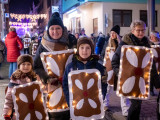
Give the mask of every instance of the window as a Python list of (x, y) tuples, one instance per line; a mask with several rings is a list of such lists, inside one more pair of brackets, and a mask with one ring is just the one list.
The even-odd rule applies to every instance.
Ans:
[(93, 21), (93, 32), (94, 34), (98, 34), (98, 18), (94, 18)]
[[(140, 20), (144, 21), (146, 24), (146, 26), (148, 26), (147, 17), (147, 10), (140, 10)], [(157, 27), (157, 11), (155, 11), (155, 27)]]
[(81, 24), (80, 17), (79, 17), (77, 18), (76, 19), (76, 32), (79, 33), (81, 32)]
[(118, 25), (121, 27), (129, 27), (132, 21), (132, 10), (113, 10), (113, 26)]

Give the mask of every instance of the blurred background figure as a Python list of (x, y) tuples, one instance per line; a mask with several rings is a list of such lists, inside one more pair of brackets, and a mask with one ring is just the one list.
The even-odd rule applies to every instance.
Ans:
[(5, 40), (5, 44), (7, 49), (7, 62), (10, 62), (9, 71), (9, 80), (12, 74), (17, 68), (17, 59), (20, 55), (20, 50), (24, 49), (23, 48), (23, 44), (21, 40), (17, 35), (16, 30), (14, 27), (10, 27), (12, 28), (9, 28), (9, 34), (8, 32), (7, 36)]
[(75, 33), (75, 36), (78, 41), (79, 38), (79, 33)]
[(26, 33), (23, 39), (24, 49), (24, 54), (29, 54), (29, 46), (31, 42), (31, 39), (28, 33)]
[(160, 39), (159, 32), (157, 31), (151, 31), (150, 38), (149, 36), (151, 43), (152, 41), (152, 45), (155, 44), (156, 45), (160, 45)]
[(29, 54), (33, 56), (37, 55), (36, 54), (36, 52), (40, 43), (40, 40), (39, 42), (38, 37), (34, 37), (34, 41), (33, 39), (29, 47)]
[(81, 30), (80, 36), (84, 37), (88, 37), (87, 36), (85, 33), (85, 29), (83, 27)]
[[(6, 49), (5, 51), (5, 45), (1, 39), (0, 40), (0, 69), (3, 61), (4, 61), (5, 57), (5, 53)], [(0, 74), (0, 80), (4, 79), (3, 78)], [(0, 38), (1, 38), (1, 37), (0, 36)]]

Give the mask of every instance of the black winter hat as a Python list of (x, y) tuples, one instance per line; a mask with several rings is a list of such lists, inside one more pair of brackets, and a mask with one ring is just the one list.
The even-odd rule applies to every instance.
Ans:
[(116, 32), (119, 36), (120, 32), (120, 26), (119, 25), (115, 25), (110, 31), (113, 31)]
[(51, 17), (48, 23), (48, 30), (46, 31), (49, 31), (50, 26), (54, 25), (58, 25), (62, 27), (63, 30), (64, 28), (64, 26), (61, 18), (60, 17), (59, 13), (58, 12), (54, 12)]
[(17, 60), (17, 63), (18, 69), (22, 63), (26, 62), (30, 62), (33, 68), (33, 61), (32, 56), (27, 54), (22, 54), (24, 55), (20, 55)]

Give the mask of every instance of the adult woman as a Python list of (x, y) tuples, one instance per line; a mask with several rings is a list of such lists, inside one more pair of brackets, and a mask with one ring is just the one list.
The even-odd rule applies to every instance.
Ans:
[[(43, 67), (42, 62), (40, 58), (40, 54), (43, 52), (48, 52), (64, 50), (68, 49), (69, 42), (67, 29), (65, 28), (61, 19), (59, 15), (59, 13), (55, 12), (51, 17), (51, 18), (48, 23), (48, 27), (47, 31), (42, 38), (42, 39), (41, 43), (38, 48), (36, 54), (34, 61), (34, 67), (35, 71), (40, 77), (43, 82), (46, 86), (51, 85), (58, 86), (58, 79), (50, 76), (46, 73)], [(62, 119), (61, 120), (65, 119), (65, 120), (69, 119), (70, 115), (69, 116), (69, 111), (65, 111), (63, 112), (49, 112), (49, 116), (51, 120), (57, 119), (56, 120)]]
[(17, 59), (20, 55), (20, 50), (24, 49), (23, 48), (23, 44), (21, 40), (17, 35), (16, 30), (15, 28), (11, 27), (9, 30), (9, 34), (8, 32), (7, 36), (5, 40), (5, 44), (7, 49), (7, 62), (10, 62), (9, 71), (9, 78), (10, 78), (12, 74), (17, 68)]

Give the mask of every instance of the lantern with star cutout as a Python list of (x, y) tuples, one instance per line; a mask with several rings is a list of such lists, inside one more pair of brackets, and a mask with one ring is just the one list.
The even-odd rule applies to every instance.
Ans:
[(104, 63), (103, 64), (106, 68), (107, 73), (108, 71), (107, 83), (111, 86), (115, 85), (114, 84), (114, 79), (115, 75), (113, 69), (112, 68), (111, 61), (113, 56), (115, 52), (115, 48), (113, 47), (106, 47), (105, 55), (104, 59)]
[(153, 57), (152, 51), (151, 49), (146, 47), (134, 46), (125, 45), (121, 47), (120, 67), (118, 80), (118, 84), (117, 95), (120, 96), (125, 96), (129, 98), (140, 99), (144, 100), (148, 98), (149, 96), (150, 77), (150, 72), (152, 67)]
[(48, 118), (47, 112), (46, 109), (46, 105), (43, 99), (43, 95), (42, 91), (38, 82), (32, 82), (30, 83), (29, 83), (17, 86), (13, 88), (12, 92), (12, 96), (14, 103), (14, 107), (16, 116), (16, 120), (47, 120)]
[(100, 119), (104, 117), (104, 113), (103, 100), (101, 90), (101, 77), (100, 72), (96, 69), (87, 69), (83, 70), (79, 70), (71, 71), (68, 76), (69, 84), (70, 110), (70, 114), (72, 119)]

